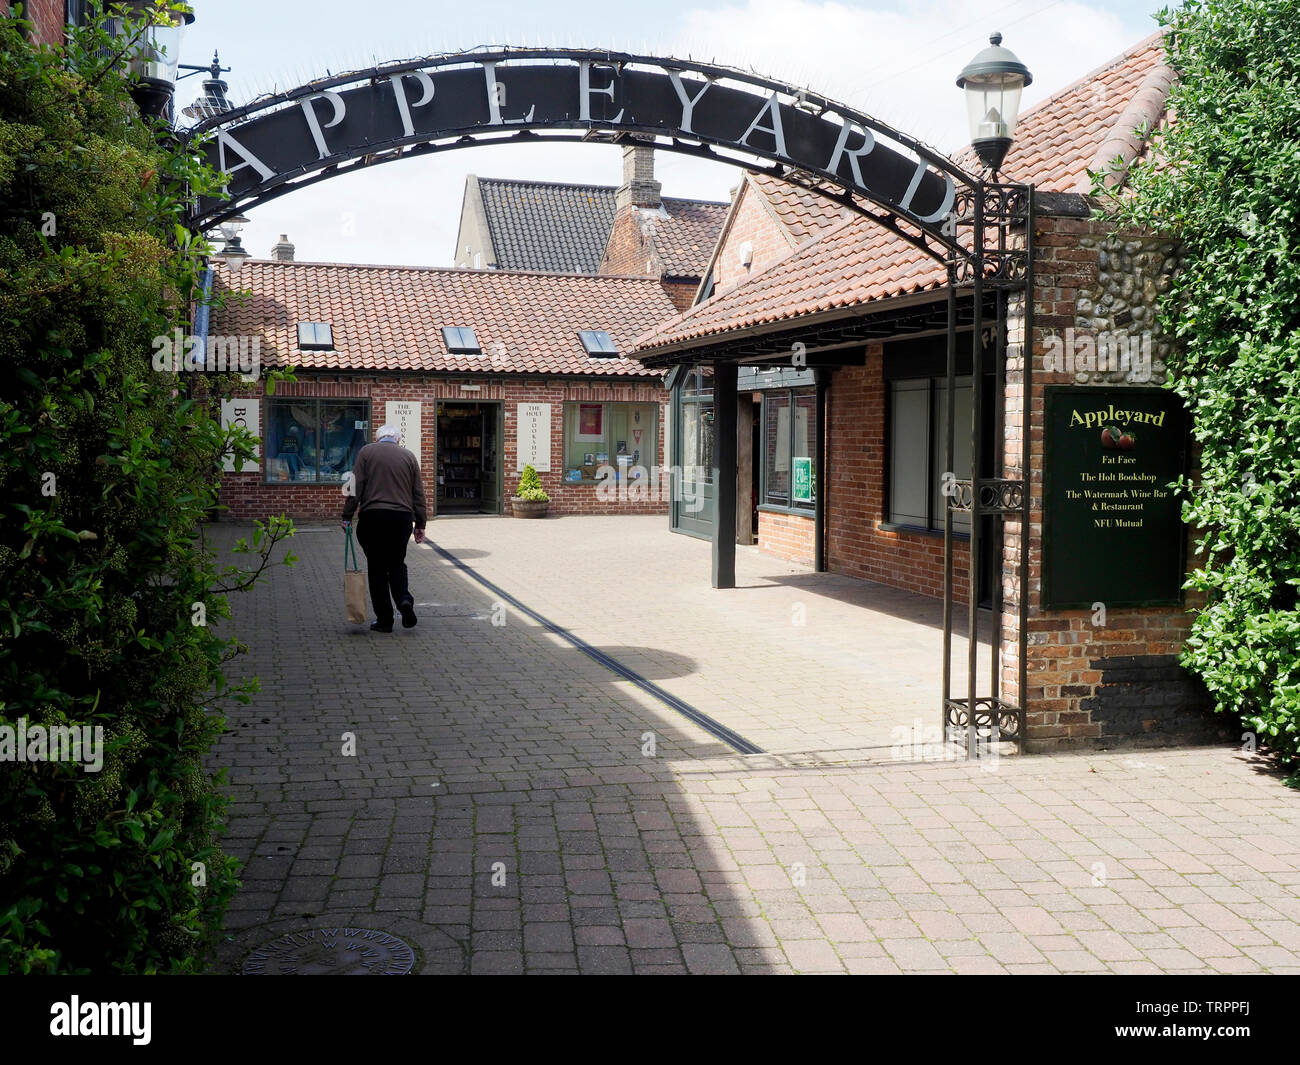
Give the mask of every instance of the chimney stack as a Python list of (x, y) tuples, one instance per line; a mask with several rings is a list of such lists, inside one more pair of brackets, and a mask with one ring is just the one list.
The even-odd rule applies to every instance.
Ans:
[(623, 146), (623, 183), (616, 192), (616, 210), (630, 206), (653, 209), (661, 207), (661, 183), (654, 178), (654, 146), (633, 143)]
[(288, 241), (287, 234), (281, 234), (278, 242), (271, 248), (271, 259), (277, 261), (294, 261), (295, 246)]

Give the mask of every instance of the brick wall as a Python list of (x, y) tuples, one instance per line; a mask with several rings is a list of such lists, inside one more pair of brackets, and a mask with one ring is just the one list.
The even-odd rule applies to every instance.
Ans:
[[(937, 598), (943, 593), (943, 536), (881, 528), (887, 521), (885, 490), (886, 434), (886, 395), (881, 344), (868, 345), (866, 365), (836, 370), (829, 391), (828, 433), (827, 560), (828, 569)], [(965, 541), (954, 543), (954, 583), (957, 601), (965, 602), (968, 552)]]
[[(1072, 327), (1077, 333), (1152, 329), (1152, 306), (1178, 260), (1173, 245), (1158, 238), (1130, 232), (1111, 233), (1104, 224), (1087, 218), (1039, 216), (1036, 220), (1035, 305), (1030, 433), (1031, 457), (1031, 523), (1026, 710), (1027, 738), (1032, 750), (1125, 743), (1163, 743), (1208, 738), (1222, 733), (1224, 725), (1206, 712), (1207, 700), (1200, 682), (1179, 667), (1177, 658), (1199, 599), (1189, 594), (1184, 608), (1108, 608), (1104, 626), (1094, 625), (1092, 611), (1041, 609), (1044, 387), (1056, 384), (1124, 385), (1120, 374), (1048, 372), (1045, 361), (1046, 340)], [(1007, 476), (1019, 476), (1023, 393), (1019, 343), (1009, 348), (1007, 403)], [(1017, 699), (1015, 569), (1010, 567), (1006, 644), (1003, 650), (1003, 687), (1011, 702)], [(1162, 353), (1167, 353), (1170, 340), (1155, 335), (1154, 384), (1163, 379)], [(1014, 561), (1018, 545), (1014, 534), (1005, 545), (1009, 563)], [(1133, 325), (1118, 326), (1114, 316), (1122, 311), (1133, 314)], [(1188, 558), (1194, 557), (1189, 529)]]
[[(743, 183), (741, 197), (714, 268), (715, 290), (720, 291), (738, 283), (789, 252), (792, 246), (785, 230), (768, 209), (760, 195), (755, 193), (747, 183)], [(746, 241), (752, 245), (752, 264), (747, 270), (741, 262), (740, 249)]]
[(678, 311), (684, 311), (692, 305), (699, 283), (699, 278), (670, 278), (662, 274), (662, 266), (653, 244), (642, 232), (640, 216), (635, 208), (624, 208), (616, 214), (602, 259), (599, 272), (606, 275), (658, 276), (665, 291)]
[[(551, 403), (551, 471), (538, 474), (551, 500), (550, 512), (558, 514), (577, 513), (666, 514), (668, 498), (599, 500), (596, 485), (563, 483), (563, 404), (574, 401), (656, 403), (659, 407), (656, 461), (662, 466), (663, 429), (666, 395), (658, 379), (621, 383), (539, 378), (483, 380), (478, 392), (462, 392), (460, 380), (429, 377), (332, 376), (328, 378), (300, 378), (298, 382), (277, 387), (275, 398), (304, 397), (362, 398), (371, 400), (371, 435), (382, 423), (386, 404), (391, 401), (421, 401), (421, 465), (425, 492), (432, 515), (436, 493), (437, 402), (504, 402), (504, 510), (510, 513), (510, 498), (518, 481), (517, 460), (518, 406), (519, 402)], [(338, 484), (263, 483), (261, 472), (222, 475), (221, 502), (230, 521), (284, 514), (297, 519), (333, 519), (340, 515), (344, 503)], [(266, 431), (265, 409), (261, 426)]]
[[(62, 46), (64, 39), (65, 15), (65, 0), (22, 0), (23, 16), (35, 26), (34, 36), (38, 42), (56, 47)], [(12, 12), (14, 4), (6, 4), (6, 10)]]
[(815, 563), (815, 522), (813, 517), (759, 509), (759, 547), (764, 552), (789, 561), (810, 566)]
[(642, 231), (640, 215), (635, 207), (619, 209), (615, 216), (600, 267), (600, 274), (647, 276), (657, 276), (660, 272), (660, 267), (654, 256), (652, 244)]
[(687, 310), (693, 304), (696, 291), (698, 290), (699, 284), (698, 280), (670, 280), (665, 277), (661, 282), (666, 293), (676, 308), (680, 312)]

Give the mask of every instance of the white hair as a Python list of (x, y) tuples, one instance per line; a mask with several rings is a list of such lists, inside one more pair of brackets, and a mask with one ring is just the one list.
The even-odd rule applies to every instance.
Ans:
[(379, 428), (377, 432), (376, 441), (381, 441), (386, 439), (390, 439), (397, 443), (401, 443), (401, 431), (399, 426), (390, 423), (386, 423)]

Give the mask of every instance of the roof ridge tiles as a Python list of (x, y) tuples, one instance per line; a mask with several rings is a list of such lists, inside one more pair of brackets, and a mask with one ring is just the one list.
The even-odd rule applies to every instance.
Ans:
[[(1152, 44), (1164, 37), (1166, 32), (1163, 28), (1152, 33), (1119, 55), (1104, 63), (1048, 96), (1023, 110), (1019, 115), (1018, 124), (1037, 111), (1067, 95), (1101, 76), (1102, 74), (1122, 66), (1137, 55), (1150, 48)], [(959, 152), (966, 150), (964, 146)]]
[(440, 273), (456, 275), (517, 276), (533, 276), (598, 281), (633, 281), (643, 285), (659, 285), (658, 279), (638, 274), (603, 274), (580, 272), (534, 270), (518, 268), (477, 268), (399, 264), (381, 264), (296, 260), (280, 260), (249, 258), (241, 268), (268, 266), (283, 268), (305, 267), (354, 270), (403, 271), (422, 273)]
[(661, 201), (666, 202), (687, 203), (699, 206), (710, 206), (728, 208), (730, 205), (730, 201), (719, 201), (707, 200), (689, 197), (671, 196), (661, 196)]
[[(489, 183), (503, 185), (517, 185), (542, 186), (571, 189), (588, 189), (614, 194), (619, 186), (590, 183), (551, 181), (517, 178), (494, 178), (478, 176), (477, 180), (481, 183)], [(662, 196), (661, 200), (666, 202), (685, 203), (695, 205), (728, 207), (730, 202), (686, 196)]]
[(518, 178), (494, 178), (480, 176), (476, 177), (480, 184), (485, 183), (519, 185), (541, 185), (553, 187), (590, 189), (612, 193), (616, 191), (616, 186), (588, 183), (565, 182)]

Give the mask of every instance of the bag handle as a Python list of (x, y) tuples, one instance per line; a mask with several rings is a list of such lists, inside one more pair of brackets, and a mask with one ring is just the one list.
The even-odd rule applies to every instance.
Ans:
[[(345, 553), (344, 557), (345, 571), (351, 570), (356, 571), (360, 568), (357, 563), (356, 550), (353, 541), (353, 535), (352, 530), (350, 527), (345, 530)], [(351, 553), (351, 558), (352, 564), (350, 568), (348, 564), (349, 552)]]

